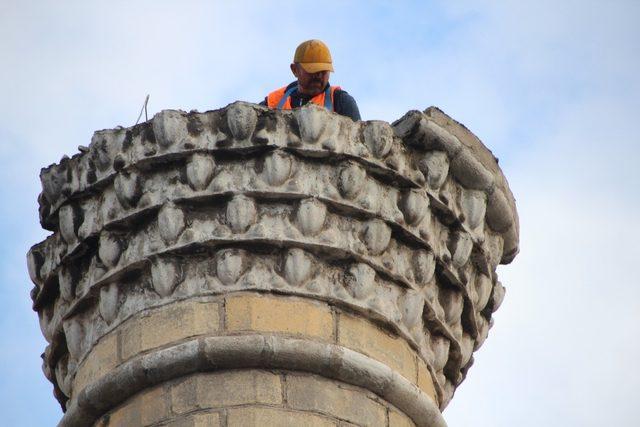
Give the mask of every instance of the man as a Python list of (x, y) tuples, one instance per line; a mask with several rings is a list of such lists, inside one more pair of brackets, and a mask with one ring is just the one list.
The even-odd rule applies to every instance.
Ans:
[(311, 102), (325, 107), (329, 110), (348, 117), (355, 121), (360, 120), (360, 113), (354, 98), (338, 86), (330, 86), (329, 81), (329, 73), (333, 71), (332, 60), (328, 47), (321, 40), (309, 40), (300, 44), (296, 49), (293, 62), (289, 67), (297, 80), (286, 86), (272, 92), (260, 104), (275, 109), (289, 109), (296, 108)]

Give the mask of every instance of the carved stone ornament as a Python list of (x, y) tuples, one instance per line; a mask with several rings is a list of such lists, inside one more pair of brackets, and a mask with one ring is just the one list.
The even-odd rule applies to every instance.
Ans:
[[(64, 409), (63, 426), (99, 425), (147, 389), (170, 390), (166, 403), (195, 375), (258, 372), (293, 379), (276, 383), (288, 388), (303, 375), (319, 377), (324, 384), (338, 384), (343, 393), (367, 393), (367, 399), (384, 408), (383, 424), (393, 413), (418, 426), (445, 426), (441, 413), (473, 365), (473, 353), (484, 343), (493, 322), (492, 314), (503, 302), (506, 291), (498, 279), (497, 266), (511, 262), (519, 249), (519, 223), (513, 195), (491, 152), (471, 132), (436, 108), (410, 112), (392, 124), (380, 121), (354, 121), (314, 105), (281, 111), (238, 101), (222, 109), (205, 112), (161, 111), (150, 121), (128, 128), (96, 132), (88, 150), (43, 169), (39, 212), (42, 226), (53, 233), (28, 251), (27, 268), (34, 287), (31, 294), (47, 344), (42, 367)], [(156, 423), (163, 425), (210, 412), (199, 392), (209, 386), (197, 382), (198, 407), (176, 411)], [(259, 410), (295, 412), (293, 394), (287, 401), (273, 407), (271, 403)], [(231, 418), (231, 410), (216, 407), (215, 411)]]

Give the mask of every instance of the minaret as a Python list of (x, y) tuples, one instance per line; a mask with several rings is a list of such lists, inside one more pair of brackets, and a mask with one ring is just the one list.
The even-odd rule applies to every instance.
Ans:
[(64, 411), (61, 426), (127, 426), (150, 425), (193, 426), (446, 426), (441, 414), (474, 361), (472, 354), (485, 340), (505, 292), (495, 273), (497, 265), (511, 262), (518, 250), (518, 220), (513, 197), (493, 155), (472, 133), (436, 108), (410, 112), (391, 125), (382, 121), (355, 122), (313, 105), (291, 111), (276, 111), (238, 101), (223, 109), (202, 113), (167, 110), (136, 126), (96, 132), (88, 148), (41, 171), (40, 219), (43, 227), (54, 233), (28, 252), (28, 269), (35, 286), (31, 294), (46, 341), (43, 368)]

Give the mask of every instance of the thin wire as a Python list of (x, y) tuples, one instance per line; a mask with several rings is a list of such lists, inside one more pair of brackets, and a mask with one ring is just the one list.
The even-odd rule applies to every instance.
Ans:
[(136, 121), (135, 125), (137, 125), (142, 115), (142, 114), (144, 110), (145, 116), (145, 121), (148, 121), (147, 112), (147, 106), (149, 98), (150, 97), (149, 94), (147, 94), (145, 100), (141, 109), (138, 117)]

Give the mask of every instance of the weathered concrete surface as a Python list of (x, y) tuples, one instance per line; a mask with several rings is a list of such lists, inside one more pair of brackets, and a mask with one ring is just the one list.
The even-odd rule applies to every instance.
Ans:
[[(473, 363), (472, 353), (483, 344), (505, 292), (496, 275), (497, 264), (511, 262), (518, 250), (518, 220), (514, 199), (494, 157), (472, 133), (437, 109), (410, 112), (391, 125), (380, 121), (356, 122), (313, 106), (282, 112), (240, 102), (206, 114), (164, 110), (148, 122), (131, 128), (97, 131), (88, 150), (41, 171), (40, 219), (43, 226), (54, 233), (28, 253), (28, 271), (35, 285), (31, 295), (48, 345), (44, 354), (44, 371), (66, 413), (62, 425), (109, 424), (108, 417), (151, 417), (133, 409), (150, 393), (158, 393), (179, 377), (211, 371), (269, 369), (294, 379), (284, 389), (295, 390), (299, 375), (321, 375), (312, 387), (359, 387), (377, 397), (367, 397), (385, 424), (444, 425), (440, 414)], [(318, 391), (319, 401), (298, 392), (291, 401), (261, 402), (243, 412), (222, 401), (202, 422), (215, 424), (288, 417), (322, 425), (348, 422), (371, 423), (333, 402), (342, 391)], [(195, 422), (160, 398), (153, 401), (164, 418), (152, 422)]]

